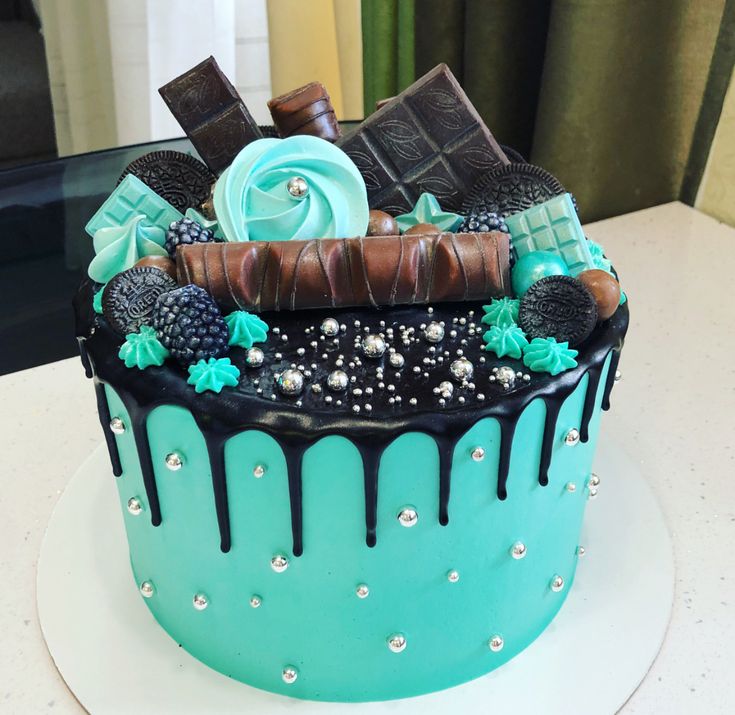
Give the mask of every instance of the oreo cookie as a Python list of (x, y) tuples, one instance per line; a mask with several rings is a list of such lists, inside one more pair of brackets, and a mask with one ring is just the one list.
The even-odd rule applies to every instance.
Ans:
[(102, 296), (102, 310), (104, 317), (115, 332), (122, 336), (139, 331), (140, 326), (150, 324), (151, 317), (157, 298), (162, 294), (178, 288), (176, 281), (163, 271), (149, 266), (130, 268), (118, 274), (107, 283)]
[(592, 333), (597, 321), (597, 308), (594, 298), (588, 289), (578, 280), (570, 276), (552, 275), (541, 279), (533, 284), (524, 295), (520, 302), (518, 323), (530, 339), (554, 337), (558, 342), (568, 342), (570, 346), (578, 345)]
[(545, 202), (555, 196), (566, 193), (565, 189), (555, 177), (540, 167), (526, 163), (512, 163), (484, 174), (475, 184), (463, 201), (461, 213), (467, 215), (483, 212), (495, 213), (503, 217), (509, 216), (523, 211), (531, 207)]
[(190, 155), (170, 150), (160, 150), (143, 155), (128, 165), (120, 177), (119, 182), (131, 173), (182, 213), (188, 208), (199, 208), (209, 197), (212, 185), (217, 178), (205, 164)]

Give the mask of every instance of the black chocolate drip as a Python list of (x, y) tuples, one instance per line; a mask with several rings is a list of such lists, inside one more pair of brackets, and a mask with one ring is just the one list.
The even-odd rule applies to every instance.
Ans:
[(604, 390), (601, 408), (606, 411), (610, 409), (610, 396), (615, 380), (615, 374), (616, 374), (620, 358), (620, 347), (613, 350)]
[[(117, 443), (110, 427), (111, 417), (103, 385), (99, 380), (95, 379), (94, 384), (97, 406), (99, 417), (109, 454), (112, 469), (114, 476), (118, 477), (122, 475), (122, 468)], [(80, 346), (82, 345), (82, 341), (80, 341)], [(91, 371), (89, 376), (91, 377)]]
[[(494, 393), (486, 402), (454, 403), (446, 408), (412, 409), (399, 405), (385, 413), (365, 417), (317, 407), (301, 410), (286, 399), (274, 401), (239, 391), (199, 394), (186, 384), (185, 375), (175, 366), (151, 367), (144, 374), (126, 367), (117, 356), (120, 339), (101, 318), (95, 318), (91, 308), (92, 290), (85, 284), (75, 299), (78, 332), (83, 363), (94, 373), (100, 411), (114, 473), (121, 473), (116, 441), (109, 429), (109, 413), (101, 382), (109, 383), (119, 394), (130, 417), (154, 527), (160, 524), (162, 519), (146, 425), (149, 412), (161, 405), (178, 405), (191, 412), (204, 437), (209, 456), (221, 549), (224, 553), (232, 548), (224, 453), (226, 440), (244, 430), (254, 429), (266, 432), (278, 442), (285, 456), (287, 466), (294, 556), (303, 554), (302, 462), (305, 451), (323, 436), (340, 435), (352, 441), (363, 458), (366, 542), (368, 546), (376, 545), (378, 477), (382, 453), (394, 438), (408, 432), (423, 432), (435, 439), (439, 452), (439, 524), (448, 524), (452, 458), (460, 438), (478, 421), (489, 416), (498, 420), (501, 433), (496, 494), (499, 500), (506, 500), (512, 443), (518, 418), (533, 399), (541, 398), (547, 406), (539, 465), (539, 483), (546, 486), (557, 419), (561, 406), (587, 372), (589, 380), (580, 429), (586, 440), (601, 371), (611, 347), (613, 351), (603, 399), (603, 409), (609, 408), (609, 395), (628, 322), (627, 306), (623, 306), (580, 347), (579, 366), (554, 377), (535, 373), (530, 385), (519, 381), (511, 391)], [(437, 306), (433, 319), (448, 321), (468, 305)], [(374, 315), (374, 310), (329, 312), (343, 321)], [(425, 381), (413, 385), (424, 401), (431, 400), (432, 382)], [(297, 314), (279, 314), (276, 319), (285, 327), (299, 318)], [(399, 319), (407, 323), (413, 309), (400, 309)], [(313, 313), (309, 320), (318, 322), (327, 315)], [(379, 317), (390, 318), (391, 311), (384, 310)], [(305, 332), (294, 327), (293, 333)]]
[(86, 338), (80, 336), (77, 338), (78, 346), (80, 354), (81, 361), (85, 371), (85, 375), (88, 379), (93, 377), (93, 370), (90, 361), (88, 353), (86, 347)]
[(587, 386), (580, 425), (580, 441), (585, 444), (589, 439), (589, 424), (593, 414), (595, 402), (601, 374), (601, 367), (591, 367), (588, 371), (588, 384)]

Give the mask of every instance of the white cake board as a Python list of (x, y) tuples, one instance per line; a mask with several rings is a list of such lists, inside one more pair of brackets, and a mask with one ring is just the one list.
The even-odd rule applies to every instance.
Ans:
[(185, 652), (159, 627), (141, 599), (131, 576), (126, 539), (117, 494), (104, 445), (99, 447), (74, 475), (52, 514), (41, 549), (37, 578), (37, 601), (41, 627), (54, 662), (75, 697), (93, 715), (120, 713), (190, 714), (253, 713), (260, 715), (334, 713), (364, 714), (393, 713), (425, 715), (455, 713), (612, 715), (625, 703), (647, 673), (660, 648), (667, 627), (673, 598), (674, 572), (671, 542), (659, 507), (635, 463), (616, 448), (601, 446), (596, 462), (602, 482), (598, 496), (587, 505), (582, 541), (587, 553), (579, 562), (574, 586), (558, 616), (536, 642), (501, 668), (475, 681), (431, 695), (383, 703), (347, 704), (300, 701), (252, 688), (213, 671)]

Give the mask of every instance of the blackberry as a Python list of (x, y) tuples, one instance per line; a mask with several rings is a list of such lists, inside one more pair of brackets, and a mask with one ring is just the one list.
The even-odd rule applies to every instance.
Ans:
[(481, 210), (480, 212), (468, 214), (456, 232), (470, 233), (481, 232), (500, 231), (504, 233), (510, 232), (504, 219), (496, 213)]
[(228, 350), (229, 330), (216, 303), (206, 291), (194, 285), (187, 285), (159, 296), (153, 309), (152, 324), (156, 332), (158, 340), (167, 348), (175, 359), (186, 365), (195, 363), (202, 359), (222, 357)]
[(199, 242), (203, 243), (215, 241), (213, 232), (209, 229), (204, 229), (199, 223), (188, 218), (183, 219), (170, 223), (165, 242), (165, 248), (171, 257), (175, 259), (176, 248), (180, 245), (190, 245)]

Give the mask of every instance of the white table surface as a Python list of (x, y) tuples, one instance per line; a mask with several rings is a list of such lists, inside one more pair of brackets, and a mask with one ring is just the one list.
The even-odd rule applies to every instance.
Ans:
[[(658, 498), (671, 530), (676, 560), (676, 593), (669, 631), (658, 658), (642, 684), (623, 709), (623, 714), (735, 713), (735, 555), (735, 308), (735, 230), (677, 202), (588, 225), (587, 234), (605, 246), (620, 274), (631, 303), (632, 322), (620, 366), (624, 378), (612, 392), (612, 410), (603, 418), (603, 438), (614, 439), (639, 461)], [(36, 612), (35, 568), (44, 529), (56, 501), (71, 475), (102, 439), (92, 386), (76, 358), (0, 377), (0, 709), (0, 713), (83, 713), (55, 669), (43, 641)]]

